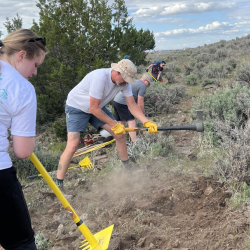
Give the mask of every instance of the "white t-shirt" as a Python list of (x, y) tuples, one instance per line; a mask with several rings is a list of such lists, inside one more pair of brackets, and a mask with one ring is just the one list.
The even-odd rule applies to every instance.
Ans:
[(70, 91), (66, 103), (67, 105), (81, 110), (86, 113), (91, 113), (89, 110), (90, 100), (90, 96), (101, 100), (99, 107), (102, 108), (107, 104), (114, 98), (117, 93), (122, 92), (124, 96), (133, 96), (130, 83), (123, 86), (118, 86), (112, 82), (111, 78), (111, 74), (112, 68), (107, 69), (98, 69), (91, 72), (84, 77), (83, 80)]
[(6, 169), (11, 167), (12, 163), (9, 154), (8, 155), (9, 142), (7, 138), (8, 136), (8, 130), (10, 129), (12, 135), (27, 137), (35, 136), (36, 122), (36, 113), (37, 107), (35, 90), (32, 84), (27, 80), (14, 68), (8, 63), (4, 61), (0, 61), (0, 170)]

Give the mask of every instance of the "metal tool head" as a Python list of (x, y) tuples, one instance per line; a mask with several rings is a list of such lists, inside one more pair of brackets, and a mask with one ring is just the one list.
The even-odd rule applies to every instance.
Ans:
[(197, 112), (197, 117), (200, 122), (203, 123), (203, 110), (199, 110), (195, 111)]
[(197, 112), (197, 117), (199, 121), (200, 122), (196, 124), (196, 127), (198, 132), (202, 132), (204, 131), (203, 116), (203, 110), (199, 110), (195, 111)]
[(83, 249), (81, 250), (104, 250), (108, 249), (109, 244), (110, 240), (114, 225), (112, 225), (99, 232), (94, 235), (95, 239), (97, 240), (98, 244), (97, 246), (91, 246), (87, 240), (82, 241), (83, 245), (79, 247)]
[(84, 159), (79, 162), (79, 164), (81, 167), (82, 168), (90, 169), (93, 168), (93, 164), (92, 163), (88, 157), (87, 155)]

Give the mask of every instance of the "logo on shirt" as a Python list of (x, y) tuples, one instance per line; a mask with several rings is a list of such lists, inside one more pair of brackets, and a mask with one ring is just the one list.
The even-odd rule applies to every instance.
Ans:
[(0, 98), (5, 99), (7, 99), (8, 95), (6, 91), (4, 90), (6, 89), (0, 89)]
[(1, 72), (0, 74), (0, 80), (2, 80), (1, 76), (2, 74)]

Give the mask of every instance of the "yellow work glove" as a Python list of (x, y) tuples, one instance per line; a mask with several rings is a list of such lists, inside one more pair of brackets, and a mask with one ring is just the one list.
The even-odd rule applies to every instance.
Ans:
[(119, 123), (118, 123), (113, 127), (111, 127), (111, 129), (116, 135), (121, 134), (126, 134), (125, 128), (124, 125), (123, 125)]
[(149, 134), (154, 133), (158, 133), (157, 125), (151, 121), (150, 120), (144, 123), (143, 124), (144, 127), (148, 127), (149, 128), (148, 131)]

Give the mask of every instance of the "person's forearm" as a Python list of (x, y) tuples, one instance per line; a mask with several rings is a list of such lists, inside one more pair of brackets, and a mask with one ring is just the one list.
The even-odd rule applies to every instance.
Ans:
[(160, 72), (157, 77), (157, 80), (159, 80), (161, 75), (161, 72)]
[(128, 106), (128, 108), (132, 115), (143, 123), (149, 120), (148, 119), (145, 115), (144, 115), (142, 111), (138, 106), (137, 104), (133, 105)]
[(101, 108), (93, 108), (91, 109), (90, 110), (90, 111), (93, 115), (99, 119), (112, 127), (116, 125), (117, 123), (118, 122), (112, 119), (103, 112)]
[(138, 105), (144, 115), (145, 112), (144, 107), (144, 103), (138, 103)]

